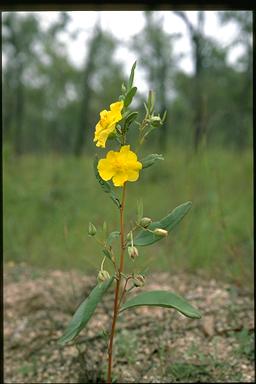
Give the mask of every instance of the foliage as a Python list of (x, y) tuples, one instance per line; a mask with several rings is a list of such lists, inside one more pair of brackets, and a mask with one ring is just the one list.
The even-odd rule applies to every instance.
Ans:
[[(69, 14), (64, 12), (58, 14), (59, 18), (47, 28), (43, 28), (38, 15), (7, 12), (3, 15), (3, 140), (11, 146), (16, 154), (24, 152), (48, 153), (52, 151), (80, 154), (86, 148), (87, 152), (92, 150), (91, 139), (98, 111), (104, 109), (110, 104), (120, 88), (124, 71), (123, 64), (115, 59), (116, 49), (125, 45), (109, 33), (101, 29), (99, 23), (92, 29), (87, 44), (87, 55), (82, 68), (77, 67), (68, 57), (67, 46), (60, 37), (62, 33), (72, 38), (68, 30)], [(223, 47), (213, 38), (203, 35), (202, 54), (203, 59), (201, 72), (202, 82), (202, 120), (206, 127), (205, 138), (209, 145), (219, 145), (238, 149), (252, 146), (252, 15), (250, 11), (223, 11), (218, 13), (221, 24), (233, 22), (238, 26), (238, 33), (227, 47)], [(128, 46), (135, 51), (149, 87), (154, 88), (159, 96), (156, 106), (162, 115), (164, 109), (168, 111), (166, 123), (162, 129), (154, 132), (146, 145), (150, 145), (158, 137), (162, 152), (168, 149), (167, 140), (180, 143), (186, 147), (192, 147), (194, 139), (195, 99), (196, 82), (194, 76), (177, 69), (180, 58), (173, 51), (174, 42), (181, 36), (166, 33), (162, 27), (163, 21), (156, 12), (145, 12), (145, 28), (136, 36), (128, 42)], [(238, 43), (244, 49), (236, 65), (230, 65), (227, 60), (228, 54)], [(138, 91), (139, 110), (142, 114), (143, 105), (140, 93)]]
[[(209, 276), (216, 278), (227, 279), (240, 284), (253, 287), (253, 219), (252, 154), (250, 150), (240, 153), (210, 148), (194, 157), (180, 147), (168, 146), (168, 153), (172, 154), (172, 160), (167, 156), (164, 161), (158, 162), (150, 168), (146, 168), (142, 176), (143, 182), (130, 186), (131, 192), (127, 205), (127, 217), (129, 221), (133, 215), (138, 197), (143, 195), (144, 215), (149, 216), (154, 220), (167, 214), (166, 209), (170, 195), (175, 206), (191, 197), (196, 217), (189, 215), (183, 225), (183, 231), (175, 230), (175, 236), (170, 236), (168, 242), (160, 241), (152, 247), (147, 247), (147, 258), (150, 262), (150, 269), (169, 271), (186, 269), (192, 272), (202, 269)], [(12, 155), (12, 150), (3, 146), (3, 231), (4, 257), (6, 261), (26, 262), (46, 268), (81, 269), (87, 273), (93, 272), (100, 259), (98, 255), (99, 246), (86, 238), (86, 229), (91, 217), (96, 227), (100, 227), (101, 218), (105, 217), (111, 227), (118, 229), (117, 214), (113, 214), (112, 207), (108, 204), (109, 194), (96, 193), (99, 184), (92, 172), (92, 161), (87, 155), (78, 160), (72, 156), (63, 156), (51, 155), (47, 156), (23, 155), (17, 163)], [(147, 259), (142, 246), (137, 262), (140, 268), (144, 268)], [(94, 212), (94, 207), (101, 205), (101, 209)], [(161, 190), (167, 190), (169, 194), (163, 194)], [(157, 200), (157, 205), (151, 202)], [(182, 171), (186, 167), (186, 174)]]
[(239, 344), (239, 345), (236, 350), (236, 352), (239, 356), (247, 358), (249, 360), (253, 361), (255, 356), (255, 339), (254, 334), (251, 334), (249, 330), (245, 328), (242, 329), (242, 330), (234, 334)]

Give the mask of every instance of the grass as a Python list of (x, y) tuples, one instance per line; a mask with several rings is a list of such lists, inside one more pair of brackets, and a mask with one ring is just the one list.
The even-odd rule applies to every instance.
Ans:
[(254, 361), (255, 353), (255, 340), (254, 335), (251, 334), (248, 329), (244, 328), (239, 332), (236, 334), (235, 332), (234, 335), (236, 337), (239, 344), (238, 348), (237, 348), (236, 352), (241, 358), (245, 358), (251, 361)]
[[(152, 246), (139, 249), (139, 256), (135, 264), (138, 271), (148, 266), (151, 271), (166, 271), (174, 273), (178, 270), (193, 272), (200, 270), (211, 277), (229, 280), (250, 288), (253, 286), (253, 276), (252, 233), (253, 229), (252, 162), (252, 151), (238, 153), (219, 149), (213, 149), (194, 155), (178, 148), (170, 148), (164, 162), (160, 162), (142, 172), (138, 183), (128, 184), (126, 214), (127, 224), (136, 216), (136, 200), (142, 197), (144, 202), (144, 215), (156, 220), (164, 216), (177, 205), (189, 200), (193, 202), (192, 208), (188, 214), (169, 236)], [(17, 160), (4, 151), (3, 177), (4, 195), (4, 261), (23, 262), (46, 268), (59, 268), (63, 269), (78, 268), (86, 273), (95, 273), (99, 267), (103, 255), (100, 246), (87, 235), (88, 224), (91, 220), (98, 229), (107, 221), (109, 231), (118, 230), (119, 220), (117, 208), (99, 186), (94, 176), (91, 157), (75, 158), (70, 156), (62, 157), (53, 154), (46, 156), (25, 155)], [(132, 262), (128, 259), (126, 264), (132, 266)]]

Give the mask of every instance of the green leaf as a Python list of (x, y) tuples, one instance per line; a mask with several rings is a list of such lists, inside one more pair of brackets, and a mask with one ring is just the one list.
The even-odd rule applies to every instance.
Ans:
[(166, 118), (167, 114), (167, 110), (165, 110), (165, 111), (162, 118), (161, 119), (161, 124), (163, 124)]
[(155, 99), (155, 93), (151, 90), (150, 90), (148, 95), (148, 99), (147, 104), (150, 116), (154, 111)]
[(110, 197), (117, 207), (120, 208), (120, 202), (113, 189), (111, 185), (108, 181), (104, 181), (99, 174), (97, 167), (98, 163), (98, 157), (99, 156), (95, 155), (94, 163), (93, 163), (95, 175), (96, 178), (102, 188), (104, 192), (110, 194)]
[(171, 308), (175, 309), (187, 317), (196, 319), (201, 318), (200, 312), (185, 300), (185, 299), (178, 295), (167, 291), (151, 291), (149, 292), (144, 292), (139, 294), (126, 302), (121, 308), (120, 312), (132, 308), (140, 306), (153, 306)]
[(136, 66), (136, 60), (133, 65), (131, 70), (130, 75), (127, 86), (127, 87), (129, 91), (132, 87), (134, 79), (134, 74)]
[(160, 160), (164, 160), (164, 158), (162, 154), (151, 154), (147, 156), (141, 160), (142, 165), (143, 169), (146, 168), (147, 168), (153, 165), (156, 161)]
[(58, 342), (63, 345), (70, 341), (80, 333), (80, 332), (86, 325), (92, 316), (98, 304), (102, 299), (102, 298), (105, 293), (109, 288), (114, 280), (114, 275), (111, 278), (103, 282), (96, 285), (89, 295), (81, 304), (76, 311), (66, 329), (66, 330)]
[(109, 250), (105, 248), (105, 249), (102, 250), (102, 251), (107, 258), (113, 263), (113, 259), (111, 254)]
[(105, 221), (103, 222), (102, 231), (103, 239), (105, 240), (107, 236), (107, 230), (108, 232), (107, 226), (107, 222)]
[(114, 239), (119, 238), (120, 238), (120, 231), (114, 231), (110, 233), (107, 239), (107, 244), (110, 245), (112, 244), (110, 243), (112, 243)]
[(141, 220), (143, 216), (143, 201), (144, 200), (141, 199), (137, 200), (137, 222), (139, 223)]
[[(170, 231), (179, 223), (189, 210), (192, 204), (189, 200), (188, 202), (184, 203), (177, 207), (170, 213), (159, 221), (153, 222), (149, 225), (148, 229), (153, 230), (156, 228), (160, 228)], [(133, 241), (135, 246), (145, 246), (150, 245), (162, 239), (163, 237), (158, 236), (146, 230), (141, 230), (136, 236)]]
[(146, 111), (146, 114), (149, 115), (149, 111), (146, 103), (145, 102), (143, 103)]
[(190, 209), (192, 205), (192, 202), (190, 201), (187, 202), (182, 204), (177, 207), (168, 215), (162, 219), (160, 221), (160, 227), (169, 231), (182, 220), (182, 219)]
[(133, 98), (137, 91), (137, 87), (133, 87), (127, 94), (124, 101), (124, 107), (128, 107), (131, 103)]
[(124, 125), (124, 130), (127, 131), (127, 130), (132, 123), (136, 118), (138, 116), (138, 112), (133, 112), (129, 114), (126, 119)]

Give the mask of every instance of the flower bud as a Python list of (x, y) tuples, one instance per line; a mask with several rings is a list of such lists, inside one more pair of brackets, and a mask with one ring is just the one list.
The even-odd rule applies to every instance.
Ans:
[(160, 116), (151, 116), (151, 121), (156, 122), (160, 122), (161, 120)]
[(140, 223), (139, 223), (142, 227), (147, 228), (152, 221), (151, 219), (147, 217), (143, 217), (140, 221)]
[(159, 236), (166, 237), (168, 235), (168, 231), (165, 230), (160, 228), (156, 228), (154, 231), (154, 234)]
[(128, 232), (127, 237), (126, 235), (127, 240), (131, 240), (132, 238), (132, 232), (130, 232), (132, 231)]
[(104, 270), (100, 270), (97, 277), (98, 282), (103, 282), (108, 279), (110, 278), (110, 276), (108, 272), (109, 271)]
[(138, 251), (136, 247), (134, 246), (128, 246), (128, 253), (132, 260), (134, 260), (138, 255)]
[(133, 278), (133, 280), (134, 286), (139, 287), (143, 287), (145, 284), (145, 280), (144, 276), (140, 275), (141, 274), (136, 274)]
[(93, 236), (95, 235), (97, 231), (94, 225), (90, 222), (89, 225), (88, 231), (88, 235)]
[(121, 88), (122, 92), (125, 93), (126, 91), (126, 87), (124, 83), (122, 83)]

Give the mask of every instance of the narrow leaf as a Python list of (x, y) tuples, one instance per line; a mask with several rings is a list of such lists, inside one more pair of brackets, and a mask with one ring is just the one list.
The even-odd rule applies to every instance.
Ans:
[(113, 263), (112, 255), (111, 254), (109, 250), (107, 249), (103, 249), (102, 251), (107, 258)]
[(149, 113), (149, 111), (146, 103), (145, 102), (143, 103), (146, 111), (147, 116)]
[[(166, 230), (169, 232), (179, 223), (189, 210), (191, 207), (192, 203), (189, 201), (177, 207), (170, 213), (159, 221), (153, 222), (149, 225), (148, 229), (153, 230), (156, 228), (161, 228)], [(141, 230), (136, 236), (133, 241), (135, 246), (145, 246), (150, 245), (162, 239), (163, 237), (158, 236), (146, 230)]]
[(59, 340), (59, 343), (63, 345), (70, 341), (80, 333), (80, 332), (85, 326), (92, 316), (98, 304), (101, 300), (106, 291), (108, 290), (112, 283), (114, 279), (113, 275), (111, 278), (102, 283), (97, 284), (86, 299), (80, 305), (73, 316), (66, 330), (62, 336)]
[(143, 167), (144, 168), (142, 169), (147, 168), (153, 165), (156, 161), (160, 160), (164, 160), (164, 158), (162, 154), (151, 154), (147, 156), (141, 160), (141, 162)]
[(105, 240), (107, 236), (107, 231), (108, 231), (107, 227), (107, 223), (105, 220), (103, 223), (102, 229), (103, 239)]
[(162, 219), (160, 221), (160, 227), (168, 230), (169, 231), (182, 220), (182, 219), (190, 209), (192, 205), (192, 202), (190, 201), (187, 202), (182, 204), (177, 207), (168, 215)]
[(124, 101), (124, 107), (128, 107), (131, 103), (133, 98), (137, 91), (137, 87), (133, 87), (127, 94)]
[(144, 200), (141, 199), (137, 200), (137, 222), (139, 223), (141, 220), (143, 216), (143, 201)]
[(150, 115), (152, 114), (154, 110), (155, 100), (155, 95), (153, 91), (151, 90), (150, 90), (148, 95), (148, 99), (147, 104)]
[(134, 74), (136, 66), (136, 60), (133, 65), (131, 70), (130, 75), (127, 86), (127, 87), (129, 91), (132, 87), (134, 79)]
[(166, 118), (167, 114), (167, 110), (165, 110), (165, 111), (162, 118), (161, 119), (161, 124), (163, 124)]
[(148, 292), (144, 292), (134, 297), (126, 302), (121, 308), (120, 312), (132, 308), (142, 306), (153, 306), (169, 308), (173, 308), (175, 309), (187, 317), (196, 319), (201, 318), (200, 312), (185, 300), (185, 299), (178, 295), (167, 291), (152, 291)]
[(129, 127), (134, 121), (138, 115), (138, 112), (134, 112), (130, 113), (127, 117), (125, 121), (124, 126), (125, 131), (127, 131), (127, 130)]
[(110, 233), (107, 239), (107, 244), (110, 245), (112, 244), (113, 240), (120, 237), (120, 232), (118, 231), (114, 231)]

